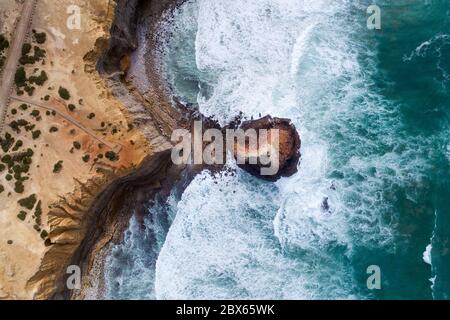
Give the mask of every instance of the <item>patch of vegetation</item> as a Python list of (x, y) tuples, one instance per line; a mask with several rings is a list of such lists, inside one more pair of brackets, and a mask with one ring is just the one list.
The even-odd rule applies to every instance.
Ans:
[(37, 76), (33, 75), (28, 78), (30, 79), (28, 79), (31, 84), (35, 84), (41, 86), (43, 86), (48, 79), (47, 73), (43, 70), (42, 70), (39, 76)]
[(37, 201), (37, 199), (36, 194), (33, 194), (28, 197), (20, 200), (19, 199), (18, 203), (20, 206), (25, 208), (29, 210), (32, 210), (34, 207)]
[(3, 185), (0, 185), (0, 194), (4, 192), (5, 189)]
[(56, 174), (61, 172), (63, 168), (63, 161), (61, 160), (57, 162), (54, 166), (53, 173), (57, 173)]
[[(32, 65), (43, 60), (44, 59), (46, 55), (46, 51), (37, 46), (31, 47), (31, 44), (25, 43), (22, 48), (22, 54), (19, 60), (20, 65), (25, 65), (29, 64)], [(31, 54), (31, 50), (33, 47), (34, 51), (32, 56)]]
[(36, 224), (40, 226), (42, 223), (42, 203), (43, 202), (39, 201), (36, 206), (34, 213), (35, 220)]
[(78, 150), (82, 149), (81, 148), (81, 143), (77, 141), (76, 140), (73, 144), (74, 148)]
[(35, 41), (39, 44), (44, 44), (46, 41), (46, 33), (44, 32), (39, 33), (34, 30), (33, 31), (33, 36)]
[(61, 98), (65, 100), (69, 100), (71, 96), (70, 95), (69, 91), (65, 88), (63, 87), (59, 87), (59, 88), (58, 92)]
[(35, 109), (35, 110), (32, 111), (30, 115), (35, 118), (38, 118), (36, 117), (40, 116), (40, 111)]
[(89, 163), (90, 157), (89, 155), (84, 155), (86, 156), (83, 156), (82, 160), (87, 163), (88, 161)]
[(59, 131), (59, 129), (57, 127), (53, 126), (52, 126), (49, 131), (50, 133), (54, 133)]
[(25, 189), (22, 181), (20, 180), (15, 182), (15, 189), (14, 189), (16, 193), (21, 194), (25, 191)]
[(14, 80), (16, 85), (18, 88), (23, 87), (26, 85), (27, 78), (26, 73), (24, 67), (19, 67), (16, 71)]
[(8, 49), (10, 44), (9, 43), (9, 42), (4, 35), (0, 34), (0, 69), (2, 69), (4, 65), (6, 60), (5, 53), (6, 49)]
[(10, 133), (6, 132), (4, 138), (2, 137), (0, 137), (0, 144), (2, 149), (6, 154), (12, 146), (14, 144), (15, 140), (11, 135)]
[(13, 131), (14, 131), (19, 134), (20, 132), (21, 134), (21, 128), (24, 127), (28, 126), (30, 123), (27, 121), (23, 119), (18, 119), (20, 120), (15, 120), (10, 123), (9, 125)]
[(96, 113), (91, 113), (88, 115), (88, 119), (92, 120), (93, 119), (94, 119), (96, 115), (94, 114)]
[(20, 107), (20, 110), (21, 108), (24, 112), (25, 111), (30, 107), (26, 104), (22, 104)]
[(35, 130), (37, 131), (33, 131), (32, 134), (32, 138), (33, 140), (37, 140), (41, 135), (41, 131), (39, 130)]
[(74, 112), (76, 110), (76, 106), (72, 104), (70, 104), (69, 103), (68, 108), (71, 112)]
[(14, 146), (12, 150), (13, 152), (14, 150), (14, 152), (19, 150), (23, 145), (23, 141), (22, 140), (18, 140)]
[(46, 240), (48, 236), (48, 232), (45, 230), (44, 230), (40, 233), (40, 237), (44, 240)]
[(17, 113), (17, 109), (13, 108), (11, 111), (12, 116), (13, 115), (16, 115)]
[(105, 157), (109, 160), (113, 162), (118, 161), (120, 159), (118, 155), (114, 152), (113, 151), (109, 151), (105, 153)]
[(16, 216), (22, 221), (26, 221), (25, 220), (27, 216), (27, 212), (23, 211), (19, 211), (21, 212)]

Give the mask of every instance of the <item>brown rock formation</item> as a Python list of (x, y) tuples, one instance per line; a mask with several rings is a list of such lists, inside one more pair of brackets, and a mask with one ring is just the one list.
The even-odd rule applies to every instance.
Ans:
[[(300, 152), (301, 142), (300, 137), (294, 125), (289, 119), (273, 118), (270, 115), (254, 121), (246, 121), (239, 127), (244, 130), (255, 129), (256, 131), (264, 129), (269, 131), (269, 135), (272, 130), (278, 130), (279, 140), (277, 146), (275, 146), (278, 150), (278, 170), (276, 174), (272, 175), (261, 175), (261, 168), (264, 167), (259, 160), (257, 165), (248, 164), (240, 165), (241, 168), (253, 175), (269, 181), (276, 181), (282, 177), (288, 177), (293, 175), (297, 172), (297, 168), (300, 157)], [(258, 149), (270, 149), (270, 146), (264, 145), (259, 145)], [(255, 150), (255, 153), (260, 153), (262, 150)], [(269, 141), (274, 142), (269, 139)]]

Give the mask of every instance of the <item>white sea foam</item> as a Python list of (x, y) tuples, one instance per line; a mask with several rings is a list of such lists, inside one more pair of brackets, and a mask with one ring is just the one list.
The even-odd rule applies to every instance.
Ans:
[(297, 176), (283, 179), (274, 185), (256, 180), (238, 169), (236, 176), (201, 174), (189, 185), (176, 209), (177, 213), (156, 265), (156, 296), (163, 299), (192, 298), (350, 298), (355, 286), (351, 264), (353, 246), (361, 246), (396, 250), (392, 244), (397, 218), (385, 196), (399, 186), (407, 187), (407, 199), (414, 200), (415, 184), (421, 183), (420, 174), (425, 168), (420, 156), (425, 148), (423, 141), (405, 138), (399, 134), (401, 121), (395, 106), (371, 90), (370, 65), (364, 70), (360, 67), (358, 52), (367, 50), (351, 38), (351, 23), (343, 19), (348, 2), (268, 0), (232, 1), (201, 1), (186, 3), (190, 8), (180, 8), (177, 13), (196, 17), (195, 52), (195, 71), (190, 60), (187, 74), (207, 83), (211, 90), (198, 93), (197, 101), (201, 111), (225, 124), (241, 110), (247, 117), (268, 114), (292, 119), (302, 135), (302, 159)]
[(428, 264), (431, 265), (432, 261), (431, 258), (431, 254), (432, 246), (430, 243), (426, 248), (423, 254), (423, 261)]

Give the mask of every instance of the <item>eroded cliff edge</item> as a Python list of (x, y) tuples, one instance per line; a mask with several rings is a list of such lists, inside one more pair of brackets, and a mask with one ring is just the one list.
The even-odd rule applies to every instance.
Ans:
[[(128, 75), (133, 53), (138, 46), (136, 34), (139, 23), (151, 23), (150, 30), (154, 30), (163, 12), (183, 2), (182, 0), (149, 1), (139, 0), (116, 0), (115, 13), (109, 33), (97, 38), (91, 49), (83, 55), (84, 72), (105, 89), (104, 95), (121, 106), (134, 137), (131, 144), (139, 153), (134, 154), (127, 164), (113, 167), (103, 166), (96, 168), (96, 174), (86, 181), (78, 182), (73, 192), (60, 196), (60, 200), (52, 205), (48, 215), (49, 236), (46, 249), (38, 269), (27, 282), (29, 293), (35, 299), (68, 299), (101, 298), (104, 256), (108, 253), (109, 244), (120, 242), (132, 214), (144, 215), (155, 197), (166, 197), (174, 185), (179, 184), (184, 188), (195, 174), (206, 167), (200, 166), (185, 167), (172, 165), (170, 155), (172, 147), (170, 137), (173, 130), (182, 128), (191, 129), (193, 121), (202, 120), (206, 128), (219, 128), (216, 122), (190, 110), (169, 96), (164, 85), (153, 69), (151, 52), (144, 71), (150, 79), (145, 93), (135, 87)], [(258, 121), (243, 122), (237, 121), (233, 126), (279, 128), (284, 132), (284, 170), (279, 176), (288, 176), (296, 172), (299, 157), (300, 139), (295, 129), (288, 119), (266, 117)], [(82, 272), (82, 290), (69, 290), (66, 285), (66, 270), (69, 265), (79, 266)], [(256, 168), (243, 166), (245, 170), (257, 176)], [(221, 166), (211, 166), (210, 170), (220, 170)]]

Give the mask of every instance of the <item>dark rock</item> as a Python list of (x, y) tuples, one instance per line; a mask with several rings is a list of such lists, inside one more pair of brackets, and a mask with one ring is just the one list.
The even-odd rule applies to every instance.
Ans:
[[(258, 164), (254, 165), (248, 164), (240, 165), (241, 168), (253, 175), (265, 180), (272, 181), (276, 181), (283, 177), (288, 177), (294, 175), (298, 170), (298, 165), (300, 158), (301, 139), (294, 125), (289, 119), (273, 118), (271, 116), (267, 116), (260, 119), (243, 122), (240, 127), (242, 130), (255, 129), (257, 132), (262, 129), (271, 130), (277, 129), (279, 132), (279, 169), (277, 173), (273, 175), (261, 175), (261, 170), (264, 166), (258, 161)], [(260, 148), (265, 146), (257, 146)]]

